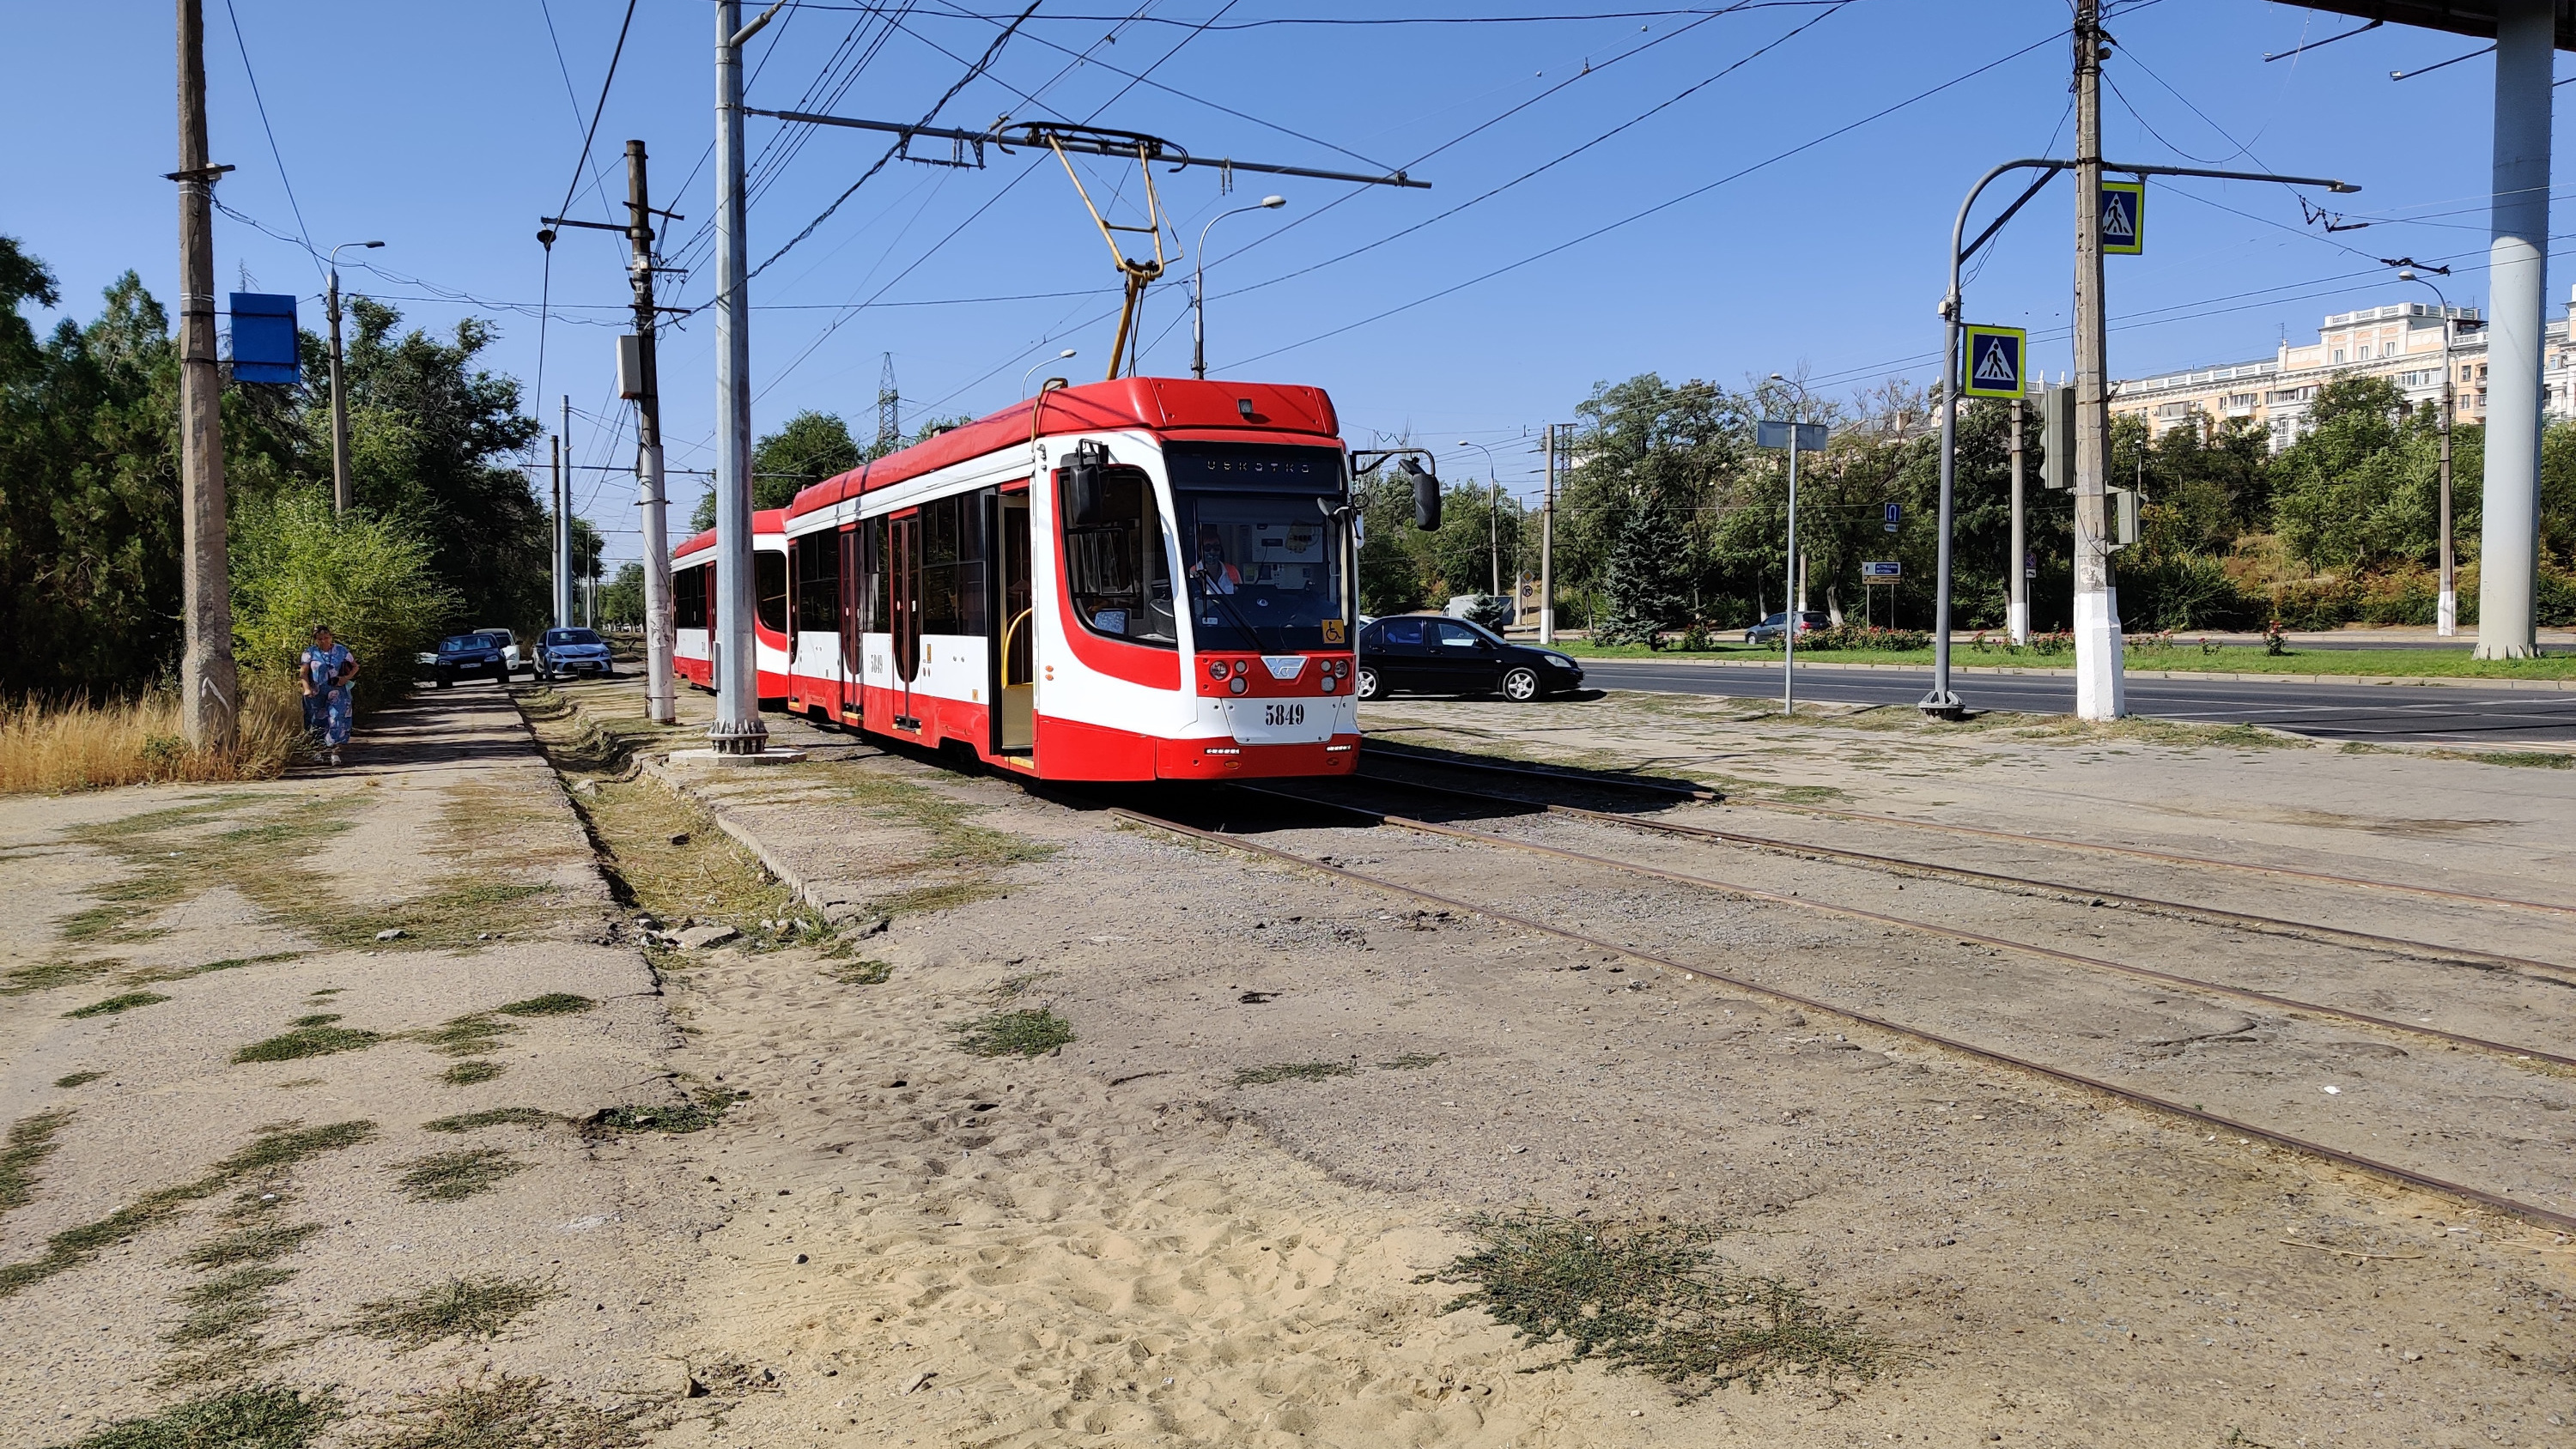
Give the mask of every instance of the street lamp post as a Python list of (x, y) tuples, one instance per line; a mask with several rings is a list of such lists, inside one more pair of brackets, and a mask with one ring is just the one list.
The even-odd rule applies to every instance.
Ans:
[(2438, 637), (2456, 636), (2455, 558), (2453, 536), (2452, 445), (2455, 399), (2452, 363), (2453, 326), (2451, 312), (2439, 287), (2410, 269), (2399, 270), (2398, 280), (2416, 282), (2435, 292), (2443, 326), (2443, 380), (2441, 410), (2438, 418), (2439, 460), (2439, 581), (2436, 628)]
[(1784, 448), (1787, 452), (1787, 573), (1784, 592), (1788, 594), (1782, 637), (1784, 649), (1783, 714), (1794, 717), (1794, 666), (1796, 634), (1803, 620), (1804, 603), (1797, 531), (1798, 454), (1802, 451), (1820, 451), (1829, 431), (1824, 424), (1801, 421), (1798, 415), (1807, 410), (1808, 398), (1805, 387), (1774, 372), (1768, 380), (1796, 391), (1799, 397), (1789, 420), (1760, 420), (1757, 424), (1757, 446)]
[(1049, 361), (1061, 361), (1075, 357), (1078, 350), (1071, 348), (1061, 350), (1053, 359), (1041, 359), (1024, 371), (1021, 386), (1023, 400), (1027, 395), (1027, 383), (1030, 375), (1040, 366), (1046, 365)]
[(1266, 196), (1253, 205), (1232, 209), (1213, 218), (1203, 227), (1198, 251), (1193, 254), (1192, 318), (1193, 324), (1193, 377), (1205, 379), (1203, 308), (1203, 262), (1207, 235), (1213, 225), (1227, 217), (1258, 209), (1278, 209), (1286, 204), (1286, 198), (1276, 194)]
[(1498, 474), (1490, 448), (1461, 438), (1458, 445), (1463, 448), (1474, 448), (1485, 456), (1489, 473), (1489, 518), (1490, 594), (1499, 598), (1499, 487)]
[(373, 250), (386, 245), (380, 240), (337, 244), (331, 250), (326, 305), (329, 328), (329, 380), (332, 421), (332, 447), (335, 514), (344, 514), (354, 505), (353, 490), (347, 463), (347, 417), (342, 381), (341, 305), (336, 257), (339, 250), (352, 246)]

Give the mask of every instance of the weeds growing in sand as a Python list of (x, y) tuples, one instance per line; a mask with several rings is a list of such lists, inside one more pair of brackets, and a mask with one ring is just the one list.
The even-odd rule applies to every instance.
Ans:
[(488, 1013), (474, 1013), (452, 1019), (438, 1026), (408, 1034), (408, 1039), (419, 1042), (444, 1055), (462, 1057), (481, 1055), (497, 1048), (504, 1039), (519, 1029), (517, 1023), (500, 1020)]
[(67, 1019), (85, 1019), (118, 1014), (141, 1007), (165, 1002), (173, 999), (165, 995), (146, 991), (135, 991), (117, 995), (62, 1014)]
[(339, 1414), (328, 1394), (310, 1394), (273, 1383), (230, 1389), (174, 1405), (148, 1417), (118, 1421), (81, 1438), (64, 1449), (226, 1449), (303, 1449)]
[(470, 1278), (458, 1277), (407, 1296), (362, 1304), (350, 1327), (366, 1336), (394, 1341), (407, 1349), (416, 1349), (445, 1338), (486, 1338), (494, 1336), (527, 1311), (560, 1291), (539, 1279), (514, 1279), (495, 1275)]
[(429, 1155), (404, 1164), (397, 1181), (402, 1191), (415, 1201), (442, 1202), (458, 1201), (494, 1189), (499, 1182), (529, 1166), (500, 1149), (467, 1149)]
[(188, 747), (179, 721), (180, 703), (176, 689), (154, 690), (134, 700), (106, 703), (31, 700), (0, 704), (0, 793), (56, 793), (150, 782), (210, 782), (271, 779), (283, 772), (303, 734), (300, 701), (282, 682), (255, 680), (246, 688), (237, 748), (229, 753), (201, 752)]
[(524, 1446), (544, 1446), (548, 1449), (627, 1449), (645, 1442), (635, 1423), (645, 1412), (641, 1406), (608, 1409), (557, 1398), (539, 1378), (504, 1375), (426, 1393), (391, 1415), (383, 1431), (356, 1436), (357, 1449), (520, 1449)]
[(1046, 1008), (998, 1011), (954, 1026), (960, 1046), (972, 1054), (990, 1057), (1009, 1056), (1040, 1057), (1077, 1039), (1071, 1024)]
[(2467, 751), (2443, 749), (2434, 749), (2423, 752), (2432, 757), (2507, 767), (2557, 769), (2576, 768), (2576, 754), (2538, 751)]
[(516, 1017), (541, 1017), (579, 1013), (595, 1007), (598, 1003), (593, 999), (570, 993), (556, 992), (512, 1002), (495, 1008), (498, 1013)]
[(374, 1135), (375, 1123), (361, 1119), (308, 1128), (290, 1122), (262, 1128), (252, 1142), (218, 1162), (207, 1175), (195, 1181), (149, 1192), (102, 1218), (57, 1232), (48, 1238), (45, 1254), (35, 1259), (0, 1267), (0, 1298), (5, 1298), (78, 1265), (172, 1214), (187, 1203), (201, 1200), (247, 1180), (275, 1175), (311, 1157), (364, 1142)]
[(746, 1097), (748, 1093), (709, 1093), (677, 1105), (617, 1106), (594, 1114), (584, 1125), (604, 1131), (654, 1131), (666, 1133), (687, 1133), (715, 1126), (734, 1102)]
[(100, 1071), (86, 1070), (69, 1074), (55, 1080), (53, 1084), (56, 1088), (70, 1089), (104, 1078), (106, 1074)]
[(54, 1137), (71, 1118), (70, 1111), (57, 1109), (19, 1120), (9, 1130), (5, 1148), (0, 1148), (0, 1212), (10, 1211), (32, 1200), (37, 1168), (60, 1147)]
[(871, 985), (882, 984), (889, 980), (893, 969), (890, 962), (874, 959), (862, 959), (832, 964), (826, 968), (831, 978), (843, 985)]
[[(555, 885), (484, 881), (464, 883), (398, 903), (300, 922), (304, 929), (329, 944), (352, 949), (471, 949), (482, 943), (479, 938), (532, 931), (550, 923), (556, 913), (552, 898), (559, 893)], [(399, 929), (403, 936), (379, 943), (380, 932)]]
[(191, 1250), (177, 1261), (188, 1266), (208, 1271), (270, 1261), (291, 1254), (307, 1239), (325, 1230), (322, 1224), (309, 1222), (290, 1224), (250, 1221)]
[(1777, 1276), (1735, 1274), (1709, 1248), (1719, 1228), (1675, 1222), (1588, 1222), (1542, 1214), (1479, 1214), (1462, 1226), (1480, 1246), (1424, 1280), (1475, 1285), (1445, 1310), (1479, 1307), (1535, 1345), (1562, 1340), (1572, 1348), (1565, 1363), (1597, 1356), (1613, 1368), (1648, 1372), (1688, 1399), (1740, 1381), (1754, 1390), (1781, 1374), (1808, 1376), (1839, 1399), (1841, 1382), (1874, 1378), (1884, 1352), (1879, 1344), (1857, 1328), (1857, 1314), (1835, 1312), (1809, 1300), (1802, 1289)]
[(230, 1060), (236, 1064), (288, 1061), (364, 1049), (386, 1039), (374, 1031), (337, 1027), (338, 1015), (320, 1014), (299, 1018), (288, 1032), (236, 1049)]
[(489, 1060), (469, 1060), (452, 1066), (439, 1074), (438, 1081), (447, 1086), (470, 1086), (494, 1079), (503, 1074), (506, 1069), (503, 1065)]
[(1385, 1070), (1417, 1070), (1427, 1068), (1446, 1060), (1445, 1054), (1407, 1053), (1376, 1065)]
[(513, 1126), (541, 1127), (565, 1121), (560, 1115), (530, 1107), (506, 1107), (438, 1118), (423, 1124), (423, 1130), (446, 1134), (460, 1134), (488, 1127), (508, 1125)]
[(253, 1264), (183, 1290), (179, 1298), (190, 1310), (180, 1323), (163, 1336), (165, 1342), (184, 1347), (226, 1338), (249, 1336), (246, 1331), (270, 1315), (274, 1307), (264, 1301), (268, 1290), (293, 1279), (295, 1271)]
[(1261, 1067), (1240, 1069), (1233, 1075), (1232, 1084), (1238, 1087), (1292, 1081), (1313, 1081), (1356, 1074), (1356, 1068), (1350, 1064), (1338, 1062), (1314, 1061), (1301, 1063), (1280, 1063)]

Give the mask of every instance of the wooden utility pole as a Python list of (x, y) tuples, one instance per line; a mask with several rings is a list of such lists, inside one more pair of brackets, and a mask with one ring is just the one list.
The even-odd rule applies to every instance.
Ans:
[(2101, 71), (2104, 38), (2099, 21), (2099, 0), (2076, 0), (2073, 32), (2076, 93), (2076, 227), (2074, 349), (2076, 408), (2074, 475), (2074, 618), (2078, 717), (2090, 720), (2117, 719), (2125, 714), (2121, 628), (2112, 569), (2107, 483), (2108, 441), (2106, 404), (2107, 362), (2102, 224)]
[(206, 114), (202, 0), (177, 0), (179, 169), (168, 178), (179, 184), (182, 265), (180, 409), (185, 642), (180, 675), (182, 729), (192, 748), (228, 752), (236, 744), (238, 688), (229, 599), (226, 490), (221, 428), (211, 225), (211, 192), (216, 179), (229, 168), (210, 165)]
[(646, 690), (649, 717), (658, 724), (676, 723), (674, 668), (675, 627), (667, 536), (667, 502), (664, 489), (664, 456), (659, 424), (655, 299), (653, 285), (653, 212), (649, 203), (646, 147), (640, 139), (626, 142), (630, 189), (631, 276), (635, 317), (635, 376), (630, 380), (636, 394), (638, 451), (638, 505), (641, 515), (646, 641)]

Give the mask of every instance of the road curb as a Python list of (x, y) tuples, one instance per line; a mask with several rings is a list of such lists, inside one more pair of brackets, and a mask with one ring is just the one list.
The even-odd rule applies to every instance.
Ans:
[[(2199, 680), (2380, 686), (2410, 686), (2487, 689), (2528, 692), (2576, 692), (2576, 680), (2501, 679), (2446, 676), (2317, 675), (2285, 673), (2170, 670), (2126, 670), (2127, 679)], [(1582, 665), (1660, 664), (1710, 668), (1779, 671), (1782, 663), (1707, 659), (1637, 659), (1625, 657), (1573, 656)], [(2071, 668), (1953, 664), (1952, 674), (2070, 677), (2076, 672)], [(1802, 672), (1812, 670), (1856, 672), (1929, 672), (1930, 664), (1810, 662), (1797, 665)]]

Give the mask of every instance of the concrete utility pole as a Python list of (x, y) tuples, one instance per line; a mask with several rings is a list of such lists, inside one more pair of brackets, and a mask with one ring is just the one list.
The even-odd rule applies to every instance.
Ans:
[(2107, 361), (2102, 233), (2101, 68), (2104, 37), (2099, 24), (2099, 0), (2076, 0), (2073, 33), (2076, 89), (2076, 225), (2074, 349), (2076, 404), (2074, 475), (2074, 620), (2078, 718), (2112, 720), (2125, 716), (2123, 642), (2111, 564), (2107, 482), (2108, 440), (2106, 402)]
[(2443, 329), (2443, 386), (2437, 424), (2439, 471), (2439, 574), (2436, 628), (2439, 637), (2456, 637), (2457, 627), (2453, 509), (2452, 435), (2456, 398), (2452, 351), (2453, 319), (2445, 297), (2440, 288), (2410, 268), (2398, 271), (2398, 279), (2426, 286), (2435, 295)]
[(1545, 463), (1545, 478), (1541, 517), (1540, 597), (1539, 604), (1539, 643), (1552, 646), (1556, 641), (1553, 557), (1553, 525), (1558, 487), (1558, 425), (1547, 424), (1544, 433)]
[(2553, 54), (2556, 4), (2551, 0), (2497, 0), (2488, 339), (2489, 382), (2482, 508), (2480, 613), (2475, 658), (2524, 658), (2536, 653), (2535, 614), (2546, 254), (2549, 213)]
[(555, 524), (553, 569), (554, 589), (553, 627), (570, 627), (573, 622), (573, 578), (571, 562), (570, 491), (564, 456), (569, 427), (569, 398), (565, 395), (560, 398), (562, 423), (552, 441)]
[(626, 142), (630, 189), (631, 276), (635, 311), (638, 468), (638, 505), (641, 515), (645, 608), (647, 706), (649, 719), (660, 724), (676, 723), (674, 668), (675, 623), (667, 535), (667, 503), (664, 487), (664, 456), (659, 421), (655, 299), (653, 285), (654, 234), (649, 196), (646, 146), (640, 139)]
[(742, 46), (779, 11), (775, 3), (749, 26), (742, 25), (740, 0), (717, 0), (716, 10), (716, 267), (716, 456), (718, 639), (714, 670), (720, 698), (708, 739), (716, 754), (759, 755), (768, 744), (759, 706), (753, 621), (755, 608), (748, 325)]
[(179, 169), (167, 178), (178, 183), (182, 287), (180, 405), (184, 552), (184, 647), (180, 679), (182, 728), (192, 748), (228, 752), (236, 744), (238, 685), (229, 597), (226, 484), (220, 412), (211, 225), (213, 183), (230, 167), (209, 164), (201, 0), (177, 0)]
[(2027, 645), (2029, 612), (2025, 496), (2024, 401), (2018, 397), (2011, 403), (2009, 445), (2010, 481), (2010, 546), (2007, 626), (2012, 644)]
[(332, 433), (335, 514), (346, 514), (354, 505), (353, 488), (348, 469), (348, 423), (342, 379), (343, 355), (341, 326), (342, 310), (336, 258), (338, 251), (353, 246), (376, 250), (386, 244), (380, 240), (337, 244), (330, 250), (326, 308), (329, 330), (329, 379)]

